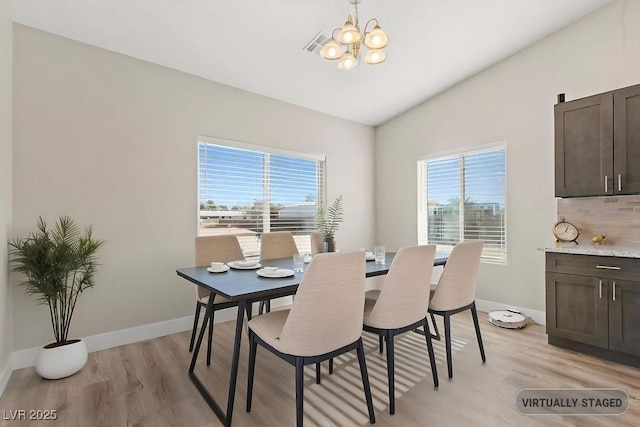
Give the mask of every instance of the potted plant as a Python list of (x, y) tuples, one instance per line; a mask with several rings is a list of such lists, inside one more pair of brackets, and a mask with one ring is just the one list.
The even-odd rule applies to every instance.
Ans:
[(69, 216), (61, 216), (51, 230), (40, 216), (37, 226), (37, 231), (29, 234), (27, 238), (17, 238), (9, 242), (12, 270), (22, 274), (25, 280), (19, 283), (25, 290), (26, 294), (33, 296), (39, 305), (48, 305), (55, 341), (44, 346), (37, 358), (36, 369), (41, 376), (48, 379), (56, 379), (69, 376), (79, 371), (87, 362), (87, 349), (83, 340), (68, 339), (69, 329), (78, 298), (83, 291), (94, 286), (94, 275), (97, 265), (96, 252), (106, 241), (93, 238), (91, 227), (85, 227), (82, 231)]
[(331, 206), (327, 207), (321, 206), (318, 210), (316, 217), (316, 223), (318, 230), (323, 234), (325, 246), (327, 252), (335, 252), (335, 234), (338, 228), (338, 225), (343, 221), (342, 200), (342, 196), (338, 196), (332, 204)]

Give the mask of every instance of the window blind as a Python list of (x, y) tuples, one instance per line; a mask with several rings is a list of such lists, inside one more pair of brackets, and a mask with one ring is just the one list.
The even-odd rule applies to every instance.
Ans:
[(436, 244), (439, 251), (450, 251), (455, 244), (463, 240), (480, 239), (485, 241), (482, 260), (486, 262), (506, 264), (506, 213), (505, 148), (503, 147), (482, 151), (470, 152), (438, 159), (419, 160), (418, 165), (420, 194), (419, 199), (419, 243), (424, 244)]
[(318, 206), (324, 199), (324, 160), (303, 155), (287, 154), (233, 147), (199, 141), (198, 167), (199, 235), (233, 234), (237, 236), (246, 256), (259, 255), (259, 237), (263, 232), (282, 231), (291, 231), (301, 253), (310, 252), (309, 234), (315, 230), (315, 216)]

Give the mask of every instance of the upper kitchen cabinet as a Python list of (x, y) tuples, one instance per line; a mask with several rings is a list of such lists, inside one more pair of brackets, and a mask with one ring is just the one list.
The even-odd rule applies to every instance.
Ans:
[(577, 197), (634, 194), (640, 193), (640, 140), (640, 85), (629, 87), (568, 102), (560, 102), (554, 107), (555, 121), (555, 197)]
[(614, 194), (640, 194), (640, 84), (630, 87), (614, 91), (614, 176)]

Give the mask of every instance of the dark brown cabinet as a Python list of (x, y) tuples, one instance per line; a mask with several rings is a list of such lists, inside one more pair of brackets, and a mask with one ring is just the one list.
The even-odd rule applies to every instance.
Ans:
[(580, 197), (606, 195), (640, 194), (640, 170), (637, 166), (640, 162), (640, 84), (630, 87), (567, 102), (560, 102), (554, 106), (555, 130), (555, 197)]
[(577, 275), (547, 272), (546, 277), (547, 286), (546, 291), (547, 334), (608, 349), (609, 340), (608, 319), (608, 306), (606, 298), (606, 278), (604, 285), (602, 279), (595, 277), (581, 276)]
[(640, 259), (554, 253), (548, 252), (546, 258), (546, 327), (550, 343), (637, 366), (640, 364)]

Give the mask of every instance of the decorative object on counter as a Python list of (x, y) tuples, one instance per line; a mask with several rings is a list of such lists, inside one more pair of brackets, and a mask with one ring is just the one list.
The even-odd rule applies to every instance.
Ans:
[(552, 231), (556, 239), (556, 245), (559, 243), (574, 243), (578, 246), (578, 241), (579, 233), (578, 228), (570, 222), (566, 221), (564, 217), (560, 217), (560, 221), (556, 222), (552, 228)]
[(591, 239), (591, 243), (594, 245), (598, 245), (605, 246), (604, 239), (605, 241), (606, 235), (596, 235)]
[(342, 195), (341, 195), (335, 199), (331, 206), (327, 207), (322, 206), (318, 210), (316, 217), (316, 222), (318, 230), (323, 234), (325, 247), (324, 252), (335, 252), (335, 234), (340, 223), (343, 222), (343, 218)]
[(13, 271), (24, 274), (25, 280), (18, 284), (24, 286), (26, 294), (35, 297), (38, 305), (48, 305), (55, 341), (43, 347), (36, 360), (36, 370), (44, 379), (60, 379), (74, 374), (83, 368), (87, 360), (87, 350), (84, 340), (68, 339), (69, 329), (78, 298), (83, 291), (95, 285), (94, 276), (97, 266), (96, 252), (106, 241), (93, 238), (91, 227), (85, 227), (83, 232), (69, 216), (61, 216), (52, 228), (48, 228), (44, 220), (40, 217), (37, 226), (37, 231), (29, 234), (27, 238), (16, 238), (9, 243)]

